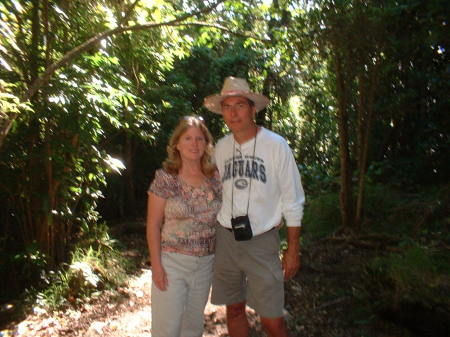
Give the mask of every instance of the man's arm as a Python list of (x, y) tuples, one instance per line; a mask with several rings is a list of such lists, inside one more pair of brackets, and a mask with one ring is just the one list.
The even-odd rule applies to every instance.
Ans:
[(288, 246), (287, 250), (283, 252), (282, 262), (282, 266), (284, 273), (284, 281), (288, 280), (296, 274), (300, 267), (300, 239), (301, 227), (287, 227), (287, 242)]
[(303, 214), (303, 209), (305, 198), (304, 191), (301, 182), (301, 178), (294, 158), (292, 152), (287, 143), (283, 143), (278, 152), (279, 158), (278, 162), (281, 163), (278, 173), (279, 175), (278, 179), (281, 192), (282, 210), (286, 222), (287, 230), (287, 250), (283, 252), (282, 265), (284, 272), (284, 279), (287, 280), (291, 278), (296, 274), (300, 267), (300, 244), (301, 222)]

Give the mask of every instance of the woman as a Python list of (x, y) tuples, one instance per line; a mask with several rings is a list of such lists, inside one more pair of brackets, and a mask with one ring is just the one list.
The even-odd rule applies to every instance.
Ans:
[(197, 117), (184, 117), (174, 131), (167, 146), (168, 157), (163, 164), (163, 169), (157, 170), (148, 192), (147, 238), (152, 268), (152, 337), (202, 337), (203, 327), (203, 313), (208, 297), (211, 283), (217, 221), (216, 217), (221, 201), (220, 179), (211, 160), (213, 150), (212, 137), (202, 120)]

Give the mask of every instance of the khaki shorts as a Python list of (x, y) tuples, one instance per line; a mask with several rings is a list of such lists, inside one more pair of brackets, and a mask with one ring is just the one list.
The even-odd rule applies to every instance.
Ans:
[(279, 256), (280, 242), (278, 229), (274, 229), (254, 237), (248, 241), (236, 241), (232, 232), (219, 225), (216, 236), (216, 248), (213, 272), (213, 282), (211, 298), (212, 303), (218, 305), (227, 305), (245, 302), (257, 312), (260, 316), (268, 318), (283, 317), (284, 301), (284, 284), (281, 263)]

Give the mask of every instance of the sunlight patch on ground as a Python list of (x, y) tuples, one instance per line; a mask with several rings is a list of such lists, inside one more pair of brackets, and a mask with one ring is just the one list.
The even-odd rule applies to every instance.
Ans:
[(87, 337), (101, 336), (118, 337), (151, 337), (151, 305), (143, 306), (137, 311), (129, 311), (118, 317), (109, 320), (105, 322), (96, 322), (92, 323), (86, 334)]
[[(151, 290), (152, 277), (152, 273), (150, 269), (142, 269), (142, 274), (137, 277), (133, 278), (128, 281), (128, 285), (130, 289), (143, 291), (143, 292), (147, 293), (147, 289), (149, 294)], [(137, 296), (139, 297), (143, 296), (141, 295), (142, 296)]]

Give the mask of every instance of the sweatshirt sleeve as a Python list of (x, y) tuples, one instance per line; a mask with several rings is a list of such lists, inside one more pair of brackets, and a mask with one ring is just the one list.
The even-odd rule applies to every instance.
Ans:
[(282, 208), (282, 212), (288, 227), (300, 227), (302, 219), (305, 200), (305, 196), (301, 181), (300, 174), (292, 152), (286, 141), (282, 139), (278, 153), (278, 157), (279, 169), (277, 170), (278, 174), (278, 183), (280, 188)]

